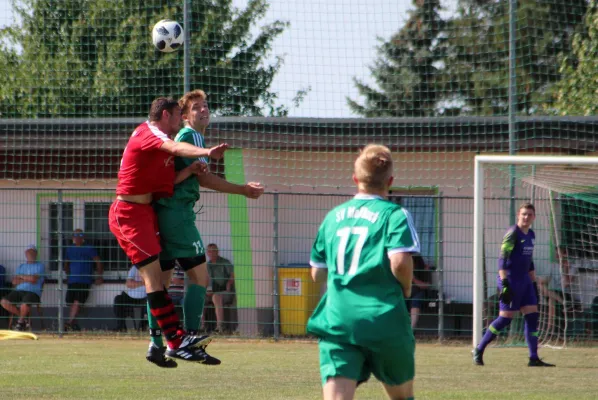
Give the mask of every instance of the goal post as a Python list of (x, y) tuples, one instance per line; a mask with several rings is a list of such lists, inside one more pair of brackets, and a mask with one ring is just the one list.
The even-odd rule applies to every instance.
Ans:
[[(578, 202), (585, 202), (589, 204), (588, 209), (595, 210), (598, 203), (598, 157), (592, 156), (540, 156), (480, 155), (474, 159), (474, 201), (473, 236), (473, 347), (482, 339), (484, 303), (489, 295), (484, 292), (484, 273), (485, 223), (487, 218), (485, 204), (492, 196), (487, 189), (498, 180), (496, 176), (487, 177), (488, 168), (502, 168), (502, 172), (508, 179), (504, 182), (510, 182), (513, 173), (520, 185), (529, 187), (528, 193), (516, 192), (515, 197), (534, 201), (538, 195), (538, 187), (547, 192), (545, 203), (546, 220), (554, 232), (550, 233), (559, 240), (559, 232), (555, 215), (553, 194), (556, 193), (565, 197), (572, 197)], [(494, 228), (506, 230), (508, 226), (506, 225)], [(514, 172), (513, 167), (524, 170)], [(589, 246), (593, 252), (595, 247)], [(559, 255), (558, 262), (562, 261)]]

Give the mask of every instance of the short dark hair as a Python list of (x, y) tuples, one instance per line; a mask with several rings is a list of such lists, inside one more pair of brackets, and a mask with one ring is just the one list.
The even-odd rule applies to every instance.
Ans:
[(526, 202), (524, 203), (522, 203), (519, 208), (518, 211), (520, 211), (523, 209), (528, 209), (533, 211), (535, 216), (536, 211), (534, 206), (532, 203)]
[(149, 121), (160, 121), (162, 117), (162, 113), (166, 110), (170, 112), (173, 108), (178, 107), (178, 102), (171, 97), (158, 97), (152, 102), (149, 115)]
[(213, 248), (218, 249), (218, 247), (215, 243), (211, 243), (209, 244), (208, 244), (206, 248)]

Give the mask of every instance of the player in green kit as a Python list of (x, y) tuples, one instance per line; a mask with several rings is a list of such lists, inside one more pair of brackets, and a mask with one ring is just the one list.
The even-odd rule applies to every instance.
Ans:
[(327, 279), (327, 290), (308, 322), (307, 331), (319, 338), (320, 367), (324, 399), (353, 399), (358, 384), (365, 381), (373, 374), (382, 383), (390, 399), (413, 399), (414, 358), (415, 342), (404, 298), (410, 296), (413, 271), (412, 253), (420, 252), (419, 240), (410, 215), (406, 209), (386, 199), (392, 181), (393, 164), (390, 151), (385, 146), (370, 144), (363, 149), (355, 162), (353, 178), (359, 192), (353, 199), (329, 211), (320, 227), (311, 251), (310, 261), (312, 278), (316, 281)]
[[(190, 175), (186, 174), (177, 175), (173, 197), (160, 199), (154, 206), (158, 222), (162, 251), (160, 255), (160, 261), (164, 286), (168, 288), (176, 261), (187, 275), (189, 283), (183, 301), (184, 327), (188, 334), (197, 336), (199, 329), (204, 306), (206, 291), (209, 281), (204, 245), (195, 223), (194, 205), (200, 199), (200, 186), (220, 192), (243, 195), (256, 200), (263, 194), (264, 188), (258, 183), (251, 182), (244, 185), (234, 184), (208, 172)], [(200, 90), (194, 90), (184, 95), (179, 101), (184, 127), (179, 131), (174, 140), (178, 142), (187, 142), (199, 147), (205, 147), (203, 136), (210, 120), (210, 115), (205, 93)], [(169, 368), (176, 367), (176, 363), (172, 360), (173, 350), (163, 350), (161, 333), (155, 319), (148, 313), (149, 319), (151, 342), (146, 356), (147, 360), (161, 367)], [(176, 172), (182, 171), (198, 161), (198, 159), (176, 157), (174, 161)], [(214, 365), (220, 364), (219, 360), (207, 354), (203, 346), (204, 359), (200, 363)], [(207, 336), (200, 341), (206, 345), (211, 340)], [(207, 159), (203, 158), (199, 160), (208, 163)]]

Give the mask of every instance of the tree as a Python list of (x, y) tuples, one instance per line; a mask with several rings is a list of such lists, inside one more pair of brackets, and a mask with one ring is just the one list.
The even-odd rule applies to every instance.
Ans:
[[(161, 95), (181, 96), (183, 89), (183, 51), (167, 54), (160, 53), (151, 46), (150, 35), (153, 24), (164, 17), (183, 21), (182, 0), (13, 0), (13, 9), (20, 20), (20, 24), (4, 29), (0, 34), (0, 65), (6, 76), (0, 83), (0, 112), (2, 117), (117, 117), (146, 116), (151, 99)], [(283, 62), (280, 57), (267, 64), (272, 42), (289, 24), (279, 20), (263, 26), (255, 38), (251, 36), (252, 29), (268, 10), (267, 0), (250, 0), (245, 10), (233, 7), (232, 0), (193, 0), (191, 4), (191, 87), (206, 90), (212, 110), (219, 115), (260, 115), (265, 114), (286, 115), (286, 106), (276, 104), (277, 94), (268, 90)]]
[(363, 106), (348, 97), (347, 102), (352, 111), (367, 117), (409, 117), (434, 115), (438, 94), (436, 88), (437, 62), (443, 57), (446, 38), (442, 35), (445, 25), (439, 14), (441, 8), (439, 0), (414, 0), (415, 9), (410, 12), (410, 16), (404, 27), (388, 41), (383, 43), (377, 48), (378, 58), (370, 69), (380, 91), (357, 79), (354, 82), (360, 94), (366, 98)]
[[(440, 4), (439, 0), (414, 0), (415, 8), (404, 27), (388, 41), (378, 47), (378, 58), (371, 70), (378, 89), (372, 87), (359, 80), (353, 80), (360, 94), (366, 98), (363, 104), (348, 98), (349, 105), (354, 112), (366, 116), (497, 115), (506, 115), (508, 111), (509, 75), (509, 0), (460, 0), (455, 14), (445, 21), (439, 16)], [(527, 115), (545, 112), (544, 104), (552, 104), (554, 85), (560, 80), (559, 57), (571, 53), (572, 36), (582, 21), (587, 5), (587, 0), (518, 0), (516, 18), (516, 69), (517, 113)]]
[(575, 35), (573, 41), (573, 52), (561, 58), (560, 69), (563, 78), (557, 83), (555, 90), (555, 104), (546, 106), (548, 111), (557, 113), (561, 115), (581, 115), (585, 116), (596, 115), (598, 111), (598, 5), (596, 0), (592, 0), (589, 5), (584, 20), (584, 29)]
[[(504, 115), (508, 112), (509, 40), (509, 1), (491, 0), (461, 0), (455, 17), (449, 21), (450, 39), (442, 78), (441, 91), (455, 103), (459, 103), (462, 114), (481, 115)], [(517, 113), (530, 114), (542, 112), (544, 103), (551, 103), (551, 88), (560, 78), (558, 58), (560, 54), (568, 54), (571, 50), (571, 38), (582, 19), (587, 5), (585, 0), (556, 1), (552, 0), (518, 0), (516, 19), (516, 61)]]

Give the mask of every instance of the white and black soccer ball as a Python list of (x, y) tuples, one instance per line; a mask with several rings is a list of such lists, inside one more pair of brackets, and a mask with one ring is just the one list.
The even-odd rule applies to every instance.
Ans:
[(182, 47), (184, 42), (184, 33), (183, 29), (179, 23), (175, 21), (167, 19), (164, 19), (155, 24), (152, 31), (152, 38), (154, 46), (160, 51), (170, 53)]

